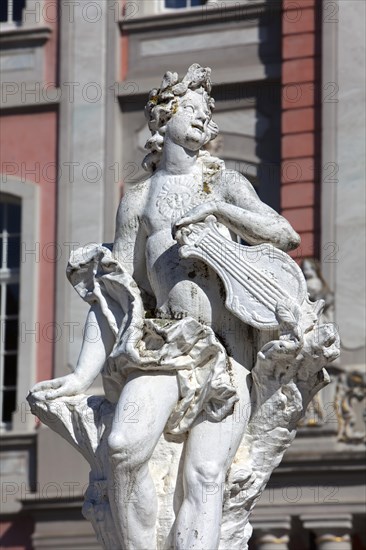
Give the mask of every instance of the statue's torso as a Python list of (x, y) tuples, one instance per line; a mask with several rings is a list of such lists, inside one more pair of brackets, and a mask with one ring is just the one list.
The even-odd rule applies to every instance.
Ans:
[(201, 261), (190, 259), (181, 259), (179, 255), (179, 246), (172, 236), (172, 225), (190, 210), (199, 204), (214, 199), (204, 189), (204, 185), (200, 176), (171, 176), (164, 172), (158, 173), (151, 178), (142, 220), (147, 232), (146, 253), (146, 266), (151, 286), (157, 302), (157, 313), (165, 317), (178, 318), (189, 315), (202, 322), (211, 324), (215, 322), (222, 312), (223, 306), (223, 298), (217, 275)]
[[(140, 234), (129, 257), (138, 256), (142, 259), (143, 269), (135, 267), (133, 275), (140, 289), (148, 290), (156, 301), (156, 315), (166, 318), (177, 319), (186, 316), (190, 316), (212, 327), (217, 335), (221, 338), (229, 354), (242, 364), (250, 366), (253, 362), (250, 347), (241, 345), (250, 340), (250, 327), (239, 321), (225, 306), (226, 295), (223, 284), (215, 272), (200, 260), (180, 258), (178, 244), (172, 235), (172, 225), (197, 205), (214, 199), (223, 200), (220, 194), (220, 180), (216, 179), (215, 184), (207, 186), (199, 178), (189, 184), (190, 189), (182, 188), (177, 178), (158, 173), (159, 177), (154, 176), (140, 184), (124, 197), (125, 209), (128, 214), (127, 219), (120, 221)], [(122, 230), (119, 239), (125, 243), (129, 235)], [(223, 233), (230, 239), (230, 231), (222, 226)], [(122, 251), (126, 245), (121, 245)]]

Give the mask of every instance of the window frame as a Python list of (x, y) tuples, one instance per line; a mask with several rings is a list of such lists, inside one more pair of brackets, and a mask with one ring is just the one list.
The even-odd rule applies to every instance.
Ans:
[[(158, 0), (159, 4), (159, 12), (164, 13), (182, 13), (188, 10), (190, 11), (192, 10), (196, 10), (201, 9), (205, 6), (207, 6), (207, 4), (200, 5), (196, 6), (188, 6), (181, 8), (167, 8), (165, 5), (165, 0)], [(187, 0), (185, 1), (189, 2), (192, 0)]]
[[(37, 184), (27, 181), (22, 181), (6, 174), (1, 174), (1, 192), (19, 198), (21, 206), (21, 250), (19, 278), (20, 291), (19, 296), (18, 359), (18, 370), (16, 394), (16, 409), (13, 414), (11, 426), (4, 429), (0, 428), (2, 435), (34, 431), (35, 425), (26, 400), (29, 390), (36, 381), (36, 351), (37, 343), (35, 334), (26, 334), (25, 330), (35, 330), (38, 316), (38, 300), (39, 294), (38, 290), (39, 260), (36, 255), (36, 245), (39, 241), (39, 189)], [(22, 261), (25, 250), (33, 261), (26, 262)], [(27, 336), (22, 340), (22, 334)]]
[[(6, 0), (8, 1), (7, 12), (8, 17), (7, 21), (5, 21), (1, 22), (1, 29), (16, 29), (23, 26), (24, 16), (28, 6), (27, 3), (28, 0), (25, 0), (24, 6), (22, 10), (22, 19), (20, 20), (15, 20), (13, 19), (14, 9), (14, 2), (17, 0)], [(11, 17), (11, 19), (9, 19), (9, 18), (9, 13)]]
[(49, 30), (49, 26), (44, 19), (44, 9), (38, 8), (40, 0), (25, 0), (25, 5), (22, 11), (22, 21), (13, 21), (0, 22), (0, 34), (6, 34), (18, 31), (20, 35), (26, 30), (35, 32), (39, 32), (40, 29), (45, 29)]
[[(0, 343), (0, 427), (3, 429), (8, 429), (10, 422), (3, 419), (3, 406), (5, 402), (5, 394), (9, 391), (15, 390), (15, 397), (17, 390), (17, 373), (15, 379), (15, 383), (10, 385), (6, 383), (6, 359), (15, 355), (18, 363), (19, 351), (19, 343), (17, 338), (16, 349), (6, 349), (6, 338), (7, 331), (11, 323), (16, 321), (19, 326), (19, 295), (18, 298), (18, 308), (16, 313), (11, 313), (7, 312), (8, 307), (7, 298), (7, 292), (8, 286), (16, 285), (20, 291), (20, 249), (19, 252), (19, 265), (15, 266), (9, 266), (8, 259), (9, 261), (10, 239), (15, 237), (19, 237), (19, 249), (21, 238), (21, 199), (13, 195), (9, 195), (4, 193), (5, 197), (4, 206), (4, 213), (7, 220), (9, 216), (8, 205), (14, 205), (19, 208), (19, 231), (9, 231), (9, 224), (0, 227), (2, 261), (0, 267), (0, 290), (1, 296), (0, 319), (0, 325), (2, 333), (5, 337), (2, 337)], [(16, 370), (18, 371), (18, 364)]]

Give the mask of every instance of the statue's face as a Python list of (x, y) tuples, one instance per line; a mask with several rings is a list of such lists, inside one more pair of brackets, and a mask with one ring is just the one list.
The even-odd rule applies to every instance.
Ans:
[(175, 143), (189, 150), (197, 151), (210, 140), (210, 134), (208, 130), (208, 125), (211, 119), (211, 112), (204, 95), (194, 91), (188, 90), (184, 97), (180, 99), (177, 110), (168, 123), (166, 128), (165, 139), (170, 139)]

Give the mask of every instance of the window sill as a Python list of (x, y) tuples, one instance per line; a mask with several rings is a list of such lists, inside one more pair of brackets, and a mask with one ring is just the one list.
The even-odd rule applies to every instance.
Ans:
[(0, 46), (15, 46), (13, 47), (25, 46), (40, 45), (49, 40), (52, 32), (51, 28), (46, 26), (35, 26), (31, 27), (10, 25), (6, 23), (0, 25)]
[(0, 429), (1, 439), (1, 450), (5, 451), (8, 449), (12, 449), (15, 445), (16, 447), (23, 446), (21, 447), (28, 446), (26, 447), (33, 445), (35, 441), (37, 435), (36, 431), (21, 432), (18, 430), (8, 430)]
[[(182, 9), (169, 9), (153, 15), (127, 18), (119, 21), (120, 30), (124, 33), (147, 32), (170, 29), (177, 27), (182, 28), (183, 25), (192, 26), (203, 25), (215, 23), (232, 22), (238, 20), (238, 4), (225, 6), (224, 17), (222, 7), (217, 7), (217, 4), (206, 4), (206, 5)], [(270, 13), (281, 11), (281, 2), (278, 0), (273, 0), (273, 4), (269, 7), (265, 0), (259, 0), (251, 4), (246, 4), (240, 5), (240, 16), (241, 20), (257, 18)]]

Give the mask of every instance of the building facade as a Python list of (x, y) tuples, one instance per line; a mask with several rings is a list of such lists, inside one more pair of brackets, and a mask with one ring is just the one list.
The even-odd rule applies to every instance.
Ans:
[[(64, 277), (70, 250), (92, 242), (113, 242), (115, 214), (124, 186), (145, 177), (141, 164), (149, 131), (142, 112), (150, 89), (158, 86), (166, 69), (183, 75), (193, 61), (212, 68), (215, 117), (221, 133), (212, 146), (228, 167), (244, 173), (254, 185), (261, 199), (282, 213), (301, 235), (302, 245), (293, 255), (299, 261), (313, 259), (324, 296), (329, 296), (329, 318), (338, 325), (342, 343), (341, 359), (329, 369), (333, 381), (313, 406), (253, 514), (253, 549), (280, 548), (294, 550), (365, 548), (366, 542), (362, 527), (365, 521), (364, 436), (365, 345), (364, 230), (364, 161), (365, 133), (364, 4), (356, 0), (98, 0), (4, 0), (1, 9), (1, 245), (1, 447), (0, 460), (2, 479), (0, 547), (15, 550), (33, 549), (98, 548), (91, 526), (81, 517), (82, 496), (88, 481), (88, 466), (79, 455), (58, 436), (33, 419), (25, 400), (29, 388), (37, 381), (66, 374), (75, 367), (82, 340), (86, 308)], [(89, 392), (102, 392), (98, 380)]]

